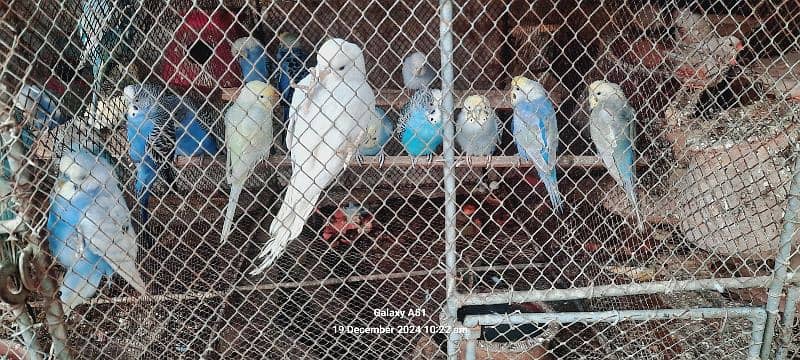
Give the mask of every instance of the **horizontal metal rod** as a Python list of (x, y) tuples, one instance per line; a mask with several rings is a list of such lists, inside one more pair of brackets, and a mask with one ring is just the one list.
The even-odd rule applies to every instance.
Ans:
[[(262, 291), (280, 288), (288, 288), (337, 285), (344, 283), (384, 280), (402, 278), (444, 274), (445, 270), (421, 270), (415, 271), (398, 273), (354, 276), (342, 279), (331, 279), (295, 282), (287, 282), (257, 285), (236, 286), (235, 291)], [(108, 304), (170, 301), (201, 300), (224, 296), (229, 292), (225, 291), (189, 291), (184, 293), (141, 296), (123, 296), (108, 298), (96, 297), (86, 302), (86, 304)], [(458, 272), (475, 271), (488, 271), (508, 269), (524, 270), (530, 268), (547, 266), (547, 263), (531, 263), (529, 264), (515, 264), (457, 268)], [(29, 303), (34, 307), (42, 307), (42, 301)]]
[(517, 291), (506, 292), (471, 294), (459, 294), (460, 305), (475, 305), (498, 304), (539, 301), (558, 301), (593, 298), (660, 293), (666, 293), (676, 291), (706, 291), (710, 290), (719, 291), (726, 289), (765, 287), (772, 280), (772, 276), (761, 276), (759, 277), (731, 278), (670, 281), (661, 281), (653, 282), (594, 286), (579, 288)]
[[(509, 168), (513, 167), (526, 168), (535, 166), (532, 162), (523, 160), (516, 156), (493, 156), (490, 163), (486, 157), (455, 156), (455, 167), (464, 167), (483, 168), (487, 167), (498, 168)], [(597, 156), (585, 156), (563, 155), (558, 160), (558, 166), (562, 169), (568, 169), (574, 167), (592, 169), (599, 169), (605, 167)], [(212, 165), (225, 166), (225, 157), (184, 157), (180, 156), (175, 159), (175, 164), (179, 167), (194, 166), (206, 168)], [(413, 158), (409, 156), (386, 156), (383, 163), (383, 167), (411, 167)], [(291, 163), (286, 156), (272, 156), (260, 164), (257, 169), (266, 167), (268, 164), (270, 168), (283, 167), (290, 167)], [(436, 155), (429, 164), (426, 159), (418, 158), (413, 166), (425, 168), (438, 168), (444, 166), (444, 158)], [(378, 156), (366, 156), (359, 167), (377, 167), (382, 165)], [(647, 166), (647, 160), (640, 158), (636, 166)], [(360, 164), (351, 164), (349, 168), (358, 168)]]
[(613, 323), (623, 321), (644, 321), (670, 319), (697, 319), (742, 317), (751, 318), (760, 314), (765, 314), (765, 309), (758, 307), (735, 307), (731, 308), (712, 308), (678, 309), (630, 310), (587, 312), (539, 313), (486, 314), (466, 316), (462, 324), (466, 327), (473, 327), (478, 325), (491, 326), (506, 324), (547, 323), (553, 321), (561, 323), (586, 322), (606, 322)]

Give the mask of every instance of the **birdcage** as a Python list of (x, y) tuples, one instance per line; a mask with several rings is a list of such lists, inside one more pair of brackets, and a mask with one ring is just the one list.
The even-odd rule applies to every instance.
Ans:
[(797, 357), (796, 228), (800, 187), (797, 127), (799, 6), (792, 1), (777, 4), (720, 0), (695, 2), (615, 1), (601, 3), (569, 0), (269, 1), (14, 0), (0, 5), (0, 141), (0, 240), (0, 299), (4, 310), (0, 355), (14, 359), (70, 358), (527, 359), (785, 359)]

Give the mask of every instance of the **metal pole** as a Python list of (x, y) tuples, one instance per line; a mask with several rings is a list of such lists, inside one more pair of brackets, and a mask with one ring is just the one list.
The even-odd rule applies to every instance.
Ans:
[(463, 325), (468, 328), (480, 325), (487, 326), (494, 326), (502, 324), (519, 324), (556, 322), (561, 323), (586, 322), (603, 322), (614, 323), (622, 321), (642, 321), (676, 319), (697, 319), (743, 317), (750, 318), (756, 314), (764, 314), (764, 309), (757, 307), (735, 307), (733, 308), (713, 308), (679, 309), (637, 310), (608, 311), (594, 312), (541, 313), (523, 313), (501, 314), (471, 315), (465, 317)]
[(459, 305), (504, 304), (514, 302), (549, 301), (558, 301), (606, 297), (660, 293), (667, 293), (675, 291), (722, 291), (726, 289), (765, 287), (773, 277), (767, 276), (758, 277), (709, 279), (674, 281), (661, 281), (642, 283), (635, 283), (623, 285), (607, 285), (567, 289), (532, 290), (459, 295)]
[(793, 332), (793, 327), (795, 319), (797, 303), (800, 297), (800, 287), (792, 285), (787, 290), (786, 302), (785, 302), (781, 339), (783, 339), (779, 342), (776, 357), (777, 360), (781, 360), (785, 358), (787, 351), (787, 345), (791, 343)]
[(42, 354), (45, 354), (36, 338), (36, 334), (33, 320), (28, 313), (24, 304), (11, 305), (12, 312), (15, 317), (16, 322), (19, 329), (18, 332), (22, 337), (26, 351), (29, 360), (38, 360), (43, 359)]
[[(444, 188), (445, 232), (446, 308), (447, 322), (453, 329), (456, 321), (458, 304), (457, 300), (456, 285), (456, 208), (455, 200), (456, 194), (456, 186), (454, 158), (454, 128), (453, 124), (454, 102), (453, 88), (454, 80), (453, 53), (453, 36), (451, 28), (453, 16), (452, 0), (440, 0), (440, 38), (442, 89), (442, 121), (444, 125), (443, 138), (443, 154), (445, 164), (443, 168)], [(453, 360), (457, 359), (458, 345), (458, 339), (449, 336), (447, 345), (448, 351), (448, 359)]]
[(787, 268), (791, 250), (792, 241), (796, 231), (795, 226), (798, 220), (798, 210), (800, 210), (800, 157), (796, 157), (794, 167), (793, 176), (788, 194), (788, 202), (783, 221), (783, 228), (781, 233), (778, 251), (775, 261), (774, 275), (769, 287), (768, 298), (766, 306), (767, 316), (761, 354), (761, 359), (768, 359), (771, 352), (771, 348), (775, 332), (781, 294), (787, 279)]
[(755, 360), (759, 359), (759, 354), (762, 344), (761, 339), (763, 339), (764, 331), (764, 327), (766, 320), (766, 311), (760, 311), (753, 314), (750, 319), (752, 325), (751, 338), (749, 348), (748, 360)]

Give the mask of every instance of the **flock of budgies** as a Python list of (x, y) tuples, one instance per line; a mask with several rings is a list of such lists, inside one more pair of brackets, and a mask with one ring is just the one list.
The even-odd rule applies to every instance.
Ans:
[[(202, 109), (202, 100), (180, 95), (157, 83), (134, 84), (122, 88), (130, 158), (135, 166), (135, 191), (138, 221), (133, 222), (112, 162), (99, 155), (95, 147), (72, 144), (60, 160), (58, 180), (53, 191), (47, 224), (49, 249), (66, 270), (60, 294), (68, 312), (95, 294), (102, 277), (118, 273), (142, 295), (147, 289), (137, 269), (137, 229), (143, 249), (149, 249), (156, 242), (144, 228), (150, 216), (148, 205), (158, 179), (169, 186), (176, 178), (173, 162), (176, 156), (217, 156), (226, 148), (226, 180), (230, 187), (229, 201), (224, 212), (223, 241), (233, 232), (238, 199), (257, 164), (269, 156), (274, 140), (273, 109), (281, 108), (292, 172), (278, 212), (269, 228), (269, 239), (260, 252), (251, 274), (264, 272), (300, 234), (323, 192), (351, 162), (363, 156), (383, 156), (383, 148), (395, 135), (410, 157), (432, 157), (443, 142), (442, 90), (433, 87), (437, 74), (420, 51), (404, 58), (401, 70), (405, 88), (412, 92), (395, 126), (385, 110), (376, 106), (374, 89), (367, 82), (367, 69), (361, 47), (339, 38), (326, 39), (316, 54), (313, 68), (308, 66), (310, 58), (297, 44), (297, 35), (286, 33), (279, 35), (275, 86), (270, 84), (271, 65), (263, 44), (253, 38), (238, 39), (231, 48), (242, 69), (244, 84), (224, 112), (224, 145), (211, 132), (216, 118)], [(513, 106), (512, 133), (520, 158), (531, 162), (546, 188), (554, 213), (563, 211), (565, 201), (558, 188), (557, 156), (559, 140), (555, 109), (541, 83), (518, 75), (513, 79), (509, 95)], [(641, 230), (643, 224), (635, 193), (634, 113), (619, 85), (597, 80), (589, 86), (590, 132), (602, 162), (629, 197)], [(87, 0), (78, 27), (85, 49), (82, 59), (94, 72), (92, 103), (96, 112), (105, 99), (101, 92), (103, 72), (110, 63), (123, 66), (125, 47), (131, 27), (125, 26), (126, 10), (135, 1)], [(488, 98), (474, 94), (465, 98), (456, 119), (456, 142), (463, 154), (472, 157), (491, 157), (498, 148), (502, 125)], [(55, 98), (38, 87), (26, 85), (18, 95), (17, 105), (34, 120), (35, 127), (53, 127), (71, 121), (59, 111)]]

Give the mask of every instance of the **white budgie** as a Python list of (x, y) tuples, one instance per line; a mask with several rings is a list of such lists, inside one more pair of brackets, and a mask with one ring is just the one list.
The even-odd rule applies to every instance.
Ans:
[(375, 94), (367, 83), (365, 61), (360, 47), (341, 39), (334, 38), (326, 41), (318, 51), (316, 68), (310, 69), (309, 74), (296, 86), (298, 90), (293, 97), (288, 126), (287, 143), (292, 163), (292, 174), (280, 209), (270, 227), (271, 238), (258, 255), (262, 260), (250, 274), (260, 274), (281, 255), (290, 241), (298, 237), (306, 221), (311, 214), (323, 190), (340, 174), (357, 150), (375, 108)]
[(236, 207), (238, 200), (247, 178), (251, 174), (257, 163), (267, 157), (273, 142), (273, 107), (280, 101), (280, 96), (275, 88), (261, 81), (252, 81), (247, 83), (227, 110), (225, 114), (225, 138), (227, 149), (227, 168), (226, 175), (227, 181), (230, 186), (230, 194), (225, 214), (225, 220), (222, 232), (222, 242), (226, 241), (230, 234)]

